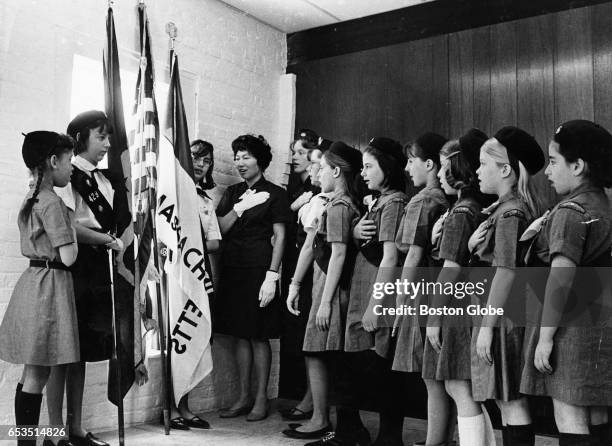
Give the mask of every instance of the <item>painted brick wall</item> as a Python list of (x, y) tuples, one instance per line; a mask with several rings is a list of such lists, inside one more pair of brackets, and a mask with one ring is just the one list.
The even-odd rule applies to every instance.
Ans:
[[(293, 132), (294, 96), (294, 78), (283, 74), (286, 63), (286, 47), (284, 34), (215, 0), (147, 0), (157, 78), (166, 82), (168, 41), (165, 32), (165, 24), (170, 20), (179, 27), (176, 48), (183, 73), (183, 83), (194, 96), (186, 100), (190, 123), (190, 136), (209, 140), (216, 148), (215, 178), (219, 188), (214, 192), (217, 201), (225, 187), (238, 181), (232, 164), (231, 141), (237, 135), (248, 132), (265, 135), (274, 150), (274, 159), (266, 175), (274, 182), (281, 183), (288, 158), (288, 141)], [(106, 2), (98, 0), (3, 0), (0, 4), (0, 239), (0, 316), (4, 314), (13, 288), (26, 263), (20, 254), (16, 216), (27, 187), (27, 172), (20, 158), (21, 133), (37, 129), (64, 131), (70, 117), (72, 62), (75, 54), (101, 61), (105, 29)], [(197, 411), (211, 410), (232, 402), (237, 386), (228, 339), (219, 336), (214, 345), (215, 371), (191, 395), (191, 406)], [(111, 429), (116, 425), (116, 409), (106, 401), (106, 363), (89, 365), (85, 391), (84, 425), (93, 431)], [(151, 380), (146, 386), (131, 389), (125, 401), (126, 423), (131, 424), (156, 419), (161, 404), (159, 358), (152, 358), (149, 363)], [(114, 8), (122, 69), (136, 71), (138, 66), (136, 1), (116, 1)], [(22, 368), (0, 362), (0, 424), (12, 423), (14, 387)], [(270, 396), (276, 395), (278, 377), (278, 343), (273, 343), (274, 356)], [(132, 92), (134, 86), (124, 82), (123, 89)], [(47, 422), (44, 408), (41, 423)]]

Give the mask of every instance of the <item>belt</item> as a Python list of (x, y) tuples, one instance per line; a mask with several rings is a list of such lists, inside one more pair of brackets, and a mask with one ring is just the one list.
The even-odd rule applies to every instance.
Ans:
[(63, 270), (70, 271), (69, 267), (58, 261), (46, 260), (30, 260), (29, 266), (33, 267), (37, 267), (51, 269), (59, 269)]

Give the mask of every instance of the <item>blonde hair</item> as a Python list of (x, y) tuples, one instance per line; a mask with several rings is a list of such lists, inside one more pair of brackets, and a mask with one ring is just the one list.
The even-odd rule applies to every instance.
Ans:
[(515, 186), (519, 195), (526, 203), (533, 217), (537, 217), (543, 213), (546, 207), (536, 190), (530, 175), (521, 161), (517, 160), (518, 168), (518, 172), (515, 171), (510, 161), (507, 149), (495, 138), (491, 138), (484, 143), (481, 150), (493, 158), (498, 165), (509, 164), (516, 178)]

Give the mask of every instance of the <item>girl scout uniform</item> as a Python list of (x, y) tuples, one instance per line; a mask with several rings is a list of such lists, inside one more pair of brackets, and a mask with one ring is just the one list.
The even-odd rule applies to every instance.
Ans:
[[(94, 362), (112, 358), (113, 337), (112, 328), (112, 306), (110, 286), (110, 275), (107, 246), (101, 245), (91, 245), (79, 242), (77, 260), (72, 267), (74, 280), (76, 306), (78, 318), (81, 353), (81, 361)], [(98, 232), (115, 233), (115, 217), (113, 211), (114, 190), (108, 178), (95, 166), (77, 154), (72, 161), (74, 168), (70, 185), (55, 190), (68, 208), (73, 210), (75, 222)]]
[[(554, 336), (554, 346), (550, 357), (553, 370), (552, 374), (542, 374), (534, 367), (534, 355), (538, 340), (539, 326), (529, 329), (526, 341), (526, 365), (522, 373), (521, 392), (528, 394), (548, 396), (572, 405), (581, 406), (612, 406), (612, 331), (607, 320), (587, 326), (579, 323), (572, 326), (570, 322), (558, 328)], [(575, 297), (583, 301), (600, 298), (602, 290), (597, 288), (597, 282), (589, 281), (584, 287), (576, 284), (580, 281), (590, 280), (593, 267), (611, 267), (612, 224), (610, 204), (603, 188), (584, 183), (565, 197), (545, 215), (532, 242), (527, 261), (530, 266), (549, 266), (555, 255), (561, 255), (573, 261), (578, 267), (571, 290), (577, 290)], [(557, 132), (588, 133), (593, 139), (602, 130), (585, 121), (574, 121), (563, 125)], [(608, 134), (600, 145), (604, 147), (610, 143)], [(587, 302), (585, 311), (598, 311)], [(539, 309), (537, 321), (541, 316), (541, 307)]]
[[(353, 223), (360, 215), (359, 210), (348, 195), (343, 194), (332, 198), (327, 205), (321, 217), (313, 245), (314, 253), (314, 266), (312, 296), (312, 304), (306, 328), (303, 349), (307, 353), (318, 353), (328, 351), (341, 351), (344, 347), (345, 326), (349, 296), (350, 283), (355, 259), (356, 249), (353, 244), (351, 234)], [(316, 315), (320, 305), (326, 280), (327, 269), (331, 253), (331, 245), (334, 241), (347, 244), (347, 251), (340, 280), (331, 301), (331, 311), (329, 329), (325, 331), (319, 330), (316, 325)]]
[[(412, 198), (406, 207), (395, 239), (396, 245), (401, 252), (406, 252), (411, 244), (424, 248), (424, 256), (418, 267), (425, 267), (434, 266), (438, 263), (431, 256), (431, 234), (434, 224), (438, 219), (449, 207), (448, 201), (440, 186), (427, 186)], [(424, 342), (420, 327), (416, 325), (416, 320), (408, 317), (402, 317), (398, 331), (392, 369), (404, 372), (422, 372), (422, 367)]]
[[(441, 350), (439, 354), (435, 351), (430, 342), (425, 342), (422, 377), (426, 379), (440, 380), (471, 380), (471, 374), (470, 361), (471, 327), (467, 320), (465, 324), (455, 323), (445, 325), (442, 318), (441, 339)], [(442, 232), (433, 249), (433, 257), (442, 261), (447, 260), (452, 261), (462, 266), (467, 266), (469, 262), (468, 240), (483, 219), (480, 203), (473, 197), (462, 197), (453, 206), (443, 220)], [(457, 304), (463, 307), (462, 300), (458, 301), (452, 296), (449, 305)], [(450, 316), (455, 319), (459, 316)], [(463, 299), (469, 299), (468, 295)], [(458, 281), (462, 280), (460, 275)]]

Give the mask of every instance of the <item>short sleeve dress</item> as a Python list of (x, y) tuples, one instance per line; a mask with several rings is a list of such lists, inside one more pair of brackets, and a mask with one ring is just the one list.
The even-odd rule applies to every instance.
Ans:
[[(520, 389), (525, 394), (551, 397), (569, 404), (581, 406), (612, 406), (612, 328), (600, 324), (587, 327), (581, 326), (560, 326), (555, 333), (553, 350), (550, 359), (554, 371), (550, 374), (542, 374), (534, 367), (534, 357), (539, 335), (539, 326), (528, 328), (525, 341), (525, 359)], [(579, 267), (574, 280), (588, 280), (591, 269), (611, 266), (612, 223), (608, 200), (603, 190), (595, 187), (581, 186), (556, 205), (551, 211), (536, 237), (532, 258), (527, 265), (549, 265), (555, 255), (561, 255), (570, 259)], [(589, 290), (596, 292), (597, 287), (585, 286), (577, 297), (584, 299), (593, 298)], [(537, 321), (541, 318), (541, 306), (538, 310)]]
[[(434, 349), (429, 341), (425, 341), (422, 375), (424, 379), (443, 380), (471, 380), (471, 358), (470, 354), (471, 334), (470, 320), (466, 320), (465, 325), (459, 323), (445, 324), (442, 318), (441, 333), (441, 350), (439, 355)], [(467, 245), (470, 237), (482, 220), (481, 205), (473, 198), (462, 198), (457, 201), (443, 221), (441, 234), (434, 248), (435, 256), (442, 261), (448, 260), (456, 263), (463, 267), (467, 266), (469, 261), (469, 251)], [(448, 305), (461, 301), (452, 298)], [(460, 275), (458, 281), (462, 280)]]
[[(267, 192), (271, 195), (267, 201), (244, 212), (225, 235), (221, 243), (221, 264), (218, 291), (213, 310), (213, 328), (215, 332), (234, 336), (239, 338), (265, 340), (279, 337), (280, 332), (280, 311), (283, 304), (277, 295), (264, 309), (259, 307), (259, 291), (270, 265), (273, 249), (272, 243), (273, 227), (275, 223), (287, 224), (291, 217), (285, 190), (262, 177), (250, 189), (256, 192)], [(217, 208), (217, 216), (222, 217), (228, 214), (241, 197), (249, 188), (245, 181), (227, 188)]]
[[(491, 366), (478, 357), (476, 350), (480, 321), (476, 320), (472, 335), (471, 362), (472, 388), (474, 400), (480, 402), (490, 399), (509, 401), (521, 398), (519, 390), (522, 370), (524, 365), (523, 346), (525, 327), (513, 325), (509, 319), (502, 317), (500, 327), (494, 327), (491, 351), (493, 362)], [(513, 269), (521, 265), (519, 239), (533, 218), (525, 202), (518, 194), (516, 190), (512, 190), (482, 212), (490, 215), (487, 219), (487, 230), (483, 242), (475, 247), (470, 263), (474, 266), (489, 266), (511, 268)], [(516, 280), (508, 297), (525, 295), (526, 287)]]
[(360, 215), (357, 207), (347, 195), (341, 195), (332, 198), (326, 206), (320, 218), (316, 236), (330, 249), (330, 245), (335, 242), (347, 244), (347, 251), (342, 274), (348, 281), (341, 278), (340, 282), (345, 284), (336, 286), (331, 302), (331, 311), (329, 327), (327, 331), (320, 331), (316, 325), (316, 315), (320, 306), (327, 276), (326, 269), (322, 268), (320, 261), (315, 260), (314, 265), (312, 296), (312, 303), (306, 328), (303, 347), (304, 353), (313, 354), (330, 351), (343, 351), (347, 310), (350, 293), (350, 277), (354, 265), (351, 260), (352, 229), (353, 225)]
[[(356, 259), (348, 310), (345, 343), (345, 351), (350, 352), (364, 351), (374, 348), (381, 357), (386, 357), (389, 352), (390, 328), (389, 324), (384, 324), (374, 333), (369, 333), (363, 328), (362, 319), (370, 301), (383, 253), (383, 242), (394, 242), (403, 215), (404, 209), (408, 201), (407, 196), (402, 192), (390, 191), (379, 196), (364, 218), (375, 221), (376, 227), (376, 233), (373, 239), (362, 245)], [(390, 300), (395, 296), (389, 296)]]
[[(419, 267), (426, 267), (435, 266), (438, 262), (431, 257), (432, 246), (431, 237), (433, 226), (438, 219), (449, 207), (448, 201), (442, 189), (438, 186), (427, 186), (412, 198), (406, 207), (395, 239), (396, 245), (401, 252), (407, 252), (411, 245), (422, 247), (424, 251), (424, 256)], [(408, 317), (403, 317), (400, 321), (397, 336), (392, 368), (397, 371), (408, 372), (421, 372), (423, 357), (423, 333), (415, 319)]]
[[(14, 289), (0, 328), (0, 358), (5, 361), (17, 364), (48, 366), (78, 362), (80, 358), (79, 353), (79, 337), (72, 274), (68, 270), (29, 266), (21, 275)], [(21, 252), (27, 258), (61, 262), (59, 247), (76, 242), (76, 237), (71, 214), (60, 198), (52, 191), (41, 190), (29, 216), (26, 221), (19, 221)], [(27, 197), (31, 197), (32, 189)]]

